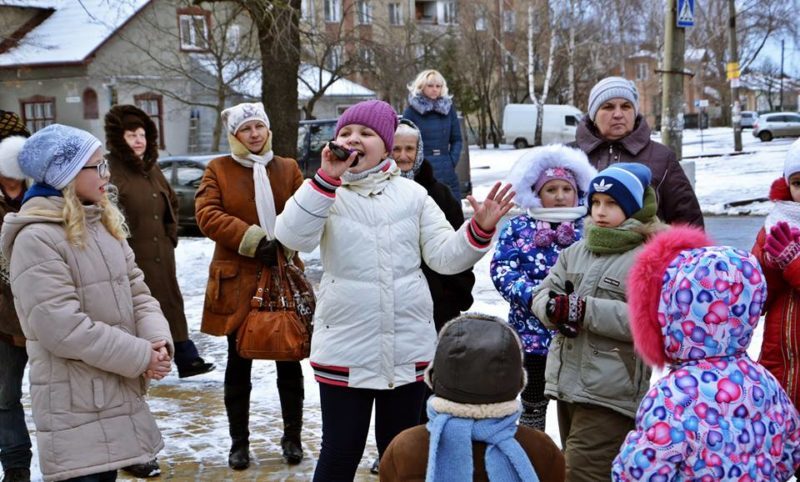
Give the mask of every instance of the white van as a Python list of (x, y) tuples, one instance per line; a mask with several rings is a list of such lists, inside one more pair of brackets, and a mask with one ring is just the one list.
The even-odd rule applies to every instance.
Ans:
[[(537, 119), (537, 106), (533, 104), (507, 104), (504, 110), (502, 127), (503, 127), (505, 143), (512, 144), (517, 148), (525, 148), (533, 145)], [(577, 125), (584, 114), (574, 106), (566, 105), (544, 104), (544, 110), (542, 144), (565, 143), (574, 141)]]

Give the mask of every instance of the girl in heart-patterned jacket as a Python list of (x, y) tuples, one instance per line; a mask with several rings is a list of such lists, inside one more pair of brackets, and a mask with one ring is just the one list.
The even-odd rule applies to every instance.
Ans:
[(630, 273), (628, 300), (636, 348), (645, 360), (656, 366), (669, 365), (667, 374), (652, 387), (639, 406), (635, 429), (629, 433), (613, 465), (612, 474), (614, 481), (677, 481), (690, 480), (781, 481), (789, 479), (800, 464), (800, 417), (785, 392), (769, 371), (749, 358), (746, 351), (761, 314), (766, 295), (765, 278), (756, 258), (745, 251), (723, 246), (713, 246), (702, 232), (693, 228), (678, 227), (657, 236), (647, 244)]

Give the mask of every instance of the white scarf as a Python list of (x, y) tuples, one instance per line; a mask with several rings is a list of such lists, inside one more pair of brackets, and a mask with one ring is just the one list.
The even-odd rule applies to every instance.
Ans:
[[(261, 155), (250, 153), (244, 158), (232, 153), (232, 157), (242, 166), (252, 169), (255, 189), (255, 195), (256, 207), (260, 226), (264, 231), (268, 240), (274, 239), (276, 216), (276, 211), (273, 194), (270, 183), (267, 171), (267, 167), (274, 157), (273, 151), (271, 150)], [(254, 168), (257, 164), (261, 168)]]
[(574, 207), (535, 208), (530, 208), (526, 211), (532, 218), (539, 221), (543, 221), (551, 223), (558, 223), (574, 221), (585, 216), (587, 214), (587, 210), (586, 206), (578, 206)]
[(792, 201), (776, 201), (773, 208), (765, 219), (765, 231), (769, 234), (770, 229), (778, 223), (778, 222), (783, 221), (794, 227), (800, 227), (800, 203)]
[(347, 184), (351, 184), (361, 180), (367, 178), (370, 174), (378, 172), (384, 169), (387, 164), (394, 161), (389, 157), (380, 162), (375, 166), (366, 170), (357, 173), (353, 173), (349, 171), (344, 171), (346, 172), (341, 175), (341, 179)]

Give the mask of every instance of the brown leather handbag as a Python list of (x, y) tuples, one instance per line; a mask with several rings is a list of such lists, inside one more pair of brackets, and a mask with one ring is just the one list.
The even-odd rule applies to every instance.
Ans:
[(309, 356), (311, 339), (313, 328), (313, 315), (316, 304), (313, 288), (301, 270), (292, 263), (288, 263), (285, 257), (281, 254), (275, 269), (260, 269), (257, 290), (251, 301), (251, 309), (237, 333), (237, 350), (240, 356), (247, 359), (263, 359), (283, 361), (299, 361)]

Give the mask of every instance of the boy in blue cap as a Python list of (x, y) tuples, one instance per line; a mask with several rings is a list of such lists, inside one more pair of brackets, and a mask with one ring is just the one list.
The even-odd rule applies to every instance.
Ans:
[(566, 460), (567, 481), (609, 480), (613, 460), (628, 431), (634, 427), (634, 417), (639, 403), (649, 388), (650, 370), (635, 352), (626, 303), (626, 279), (637, 252), (648, 238), (663, 227), (656, 216), (657, 208), (655, 193), (650, 185), (651, 175), (649, 168), (639, 163), (618, 163), (600, 172), (591, 182), (588, 193), (590, 219), (586, 223), (584, 238), (561, 252), (557, 262), (543, 281), (531, 304), (532, 311), (546, 326), (559, 332), (550, 344), (545, 375), (545, 395), (556, 400), (561, 441)]

